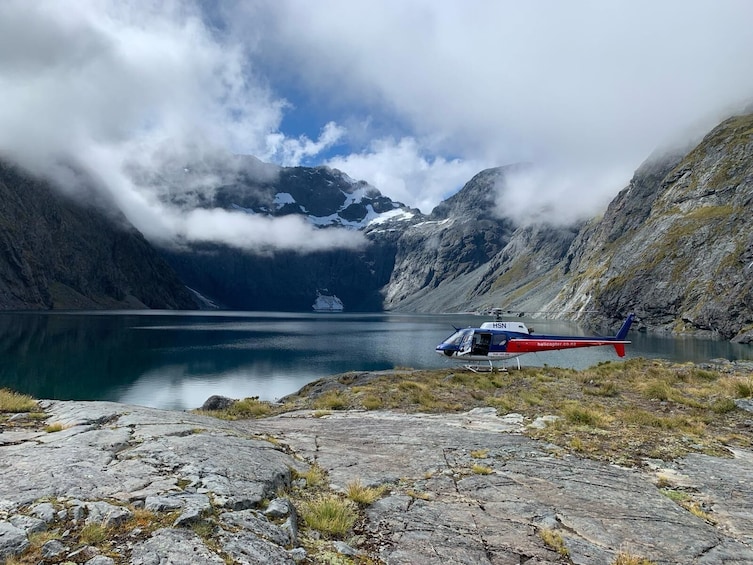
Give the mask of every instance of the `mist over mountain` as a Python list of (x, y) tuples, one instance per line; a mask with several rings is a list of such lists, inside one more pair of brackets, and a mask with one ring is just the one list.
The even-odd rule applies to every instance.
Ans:
[(192, 295), (150, 243), (122, 217), (110, 203), (102, 201), (102, 193), (83, 184), (75, 198), (62, 192), (46, 181), (32, 176), (28, 172), (0, 160), (0, 308), (8, 310), (43, 309), (110, 309), (133, 308), (180, 309), (196, 308), (197, 304)]
[(586, 320), (597, 325), (616, 325), (631, 311), (638, 315), (636, 326), (654, 330), (711, 334), (742, 342), (753, 342), (753, 114), (726, 119), (694, 147), (649, 157), (599, 217), (561, 222), (518, 221), (510, 209), (509, 183), (531, 170), (527, 164), (483, 169), (428, 215), (385, 197), (378, 188), (329, 167), (278, 167), (249, 156), (205, 155), (199, 159), (159, 159), (159, 168), (133, 163), (128, 175), (157, 199), (152, 205), (201, 220), (161, 237), (156, 229), (146, 240), (119, 210), (120, 201), (86, 185), (74, 193), (55, 190), (53, 185), (9, 164), (0, 165), (0, 187), (4, 203), (0, 263), (0, 307), (7, 309), (102, 308), (197, 308), (196, 295), (201, 306), (230, 309), (309, 311), (318, 293), (338, 295), (348, 311), (450, 312), (498, 307), (543, 316)]

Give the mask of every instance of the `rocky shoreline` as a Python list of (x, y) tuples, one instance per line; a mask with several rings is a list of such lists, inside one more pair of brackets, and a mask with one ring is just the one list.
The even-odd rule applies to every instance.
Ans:
[[(45, 425), (23, 425), (23, 415), (11, 418), (17, 425), (0, 427), (0, 563), (173, 564), (199, 563), (478, 564), (610, 564), (621, 554), (645, 558), (654, 563), (753, 564), (753, 450), (734, 448), (726, 458), (695, 453), (671, 462), (647, 460), (641, 468), (627, 468), (566, 453), (555, 446), (526, 436), (526, 430), (545, 422), (513, 413), (500, 416), (496, 408), (478, 408), (461, 413), (429, 414), (387, 410), (293, 411), (256, 420), (227, 421), (189, 412), (168, 411), (106, 402), (43, 401)], [(308, 488), (303, 477), (314, 465), (326, 472), (325, 490), (342, 494), (352, 482), (382, 487), (382, 498), (359, 508), (359, 520), (347, 536), (328, 536), (312, 530), (301, 520), (295, 494)]]

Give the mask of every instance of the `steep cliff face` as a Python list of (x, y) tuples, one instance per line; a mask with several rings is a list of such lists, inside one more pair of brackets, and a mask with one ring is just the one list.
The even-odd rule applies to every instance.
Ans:
[(552, 309), (591, 311), (588, 315), (612, 322), (635, 310), (644, 326), (678, 332), (711, 332), (727, 339), (749, 342), (753, 339), (753, 171), (753, 114), (729, 119), (710, 132), (700, 144), (684, 156), (671, 156), (648, 163), (639, 169), (628, 187), (613, 201), (603, 219), (584, 228), (567, 255), (572, 257), (570, 282), (548, 307)]
[[(468, 286), (467, 278), (473, 281), (477, 270), (491, 260), (508, 242), (515, 228), (511, 221), (494, 216), (496, 190), (508, 169), (503, 167), (485, 170), (475, 176), (456, 194), (435, 208), (428, 218), (413, 224), (404, 231), (398, 240), (394, 268), (388, 284), (384, 287), (385, 307), (389, 309), (413, 309), (441, 311), (469, 303)], [(428, 293), (436, 293), (437, 300), (427, 298)], [(447, 300), (449, 288), (454, 300)]]
[(46, 182), (32, 177), (15, 167), (0, 162), (0, 245), (0, 309), (189, 308), (197, 307), (192, 296), (165, 262), (136, 230), (126, 226), (124, 219), (105, 215), (99, 208), (86, 205), (65, 196)]
[(548, 301), (553, 299), (566, 280), (569, 271), (564, 260), (574, 239), (578, 233), (578, 225), (567, 227), (559, 227), (547, 225), (533, 225), (516, 229), (507, 245), (486, 266), (483, 274), (475, 288), (469, 293), (474, 309), (485, 310), (496, 307), (520, 311), (540, 311)]

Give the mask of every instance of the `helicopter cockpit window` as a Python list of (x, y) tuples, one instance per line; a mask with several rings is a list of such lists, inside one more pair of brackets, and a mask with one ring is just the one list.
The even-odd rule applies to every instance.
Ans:
[(472, 333), (472, 329), (464, 329), (456, 332), (446, 339), (443, 343), (454, 345), (458, 345), (462, 342), (465, 337)]
[(494, 334), (492, 337), (492, 345), (495, 346), (502, 346), (506, 344), (508, 340), (507, 335), (505, 334)]

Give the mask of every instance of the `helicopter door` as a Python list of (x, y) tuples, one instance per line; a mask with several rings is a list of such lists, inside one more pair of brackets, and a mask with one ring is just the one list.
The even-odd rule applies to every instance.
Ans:
[(474, 332), (473, 338), (472, 355), (488, 356), (490, 347), (491, 339), (491, 333), (485, 332)]

